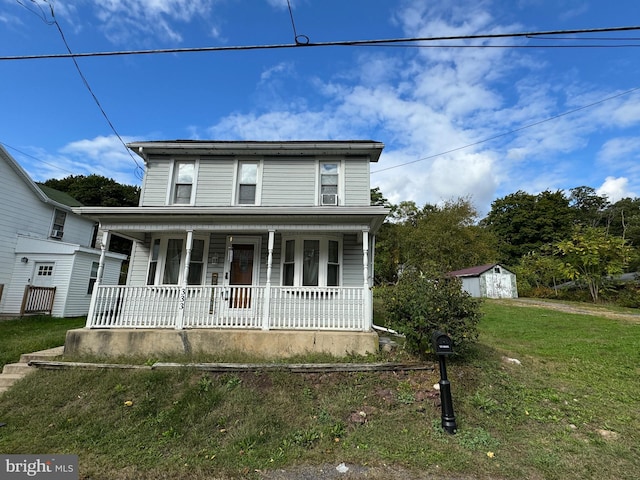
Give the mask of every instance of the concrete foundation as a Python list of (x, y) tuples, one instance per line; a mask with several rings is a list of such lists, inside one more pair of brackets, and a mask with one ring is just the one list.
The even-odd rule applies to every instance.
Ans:
[(376, 332), (296, 331), (283, 331), (199, 329), (178, 330), (158, 329), (90, 329), (84, 328), (67, 331), (64, 351), (64, 355), (88, 355), (106, 357), (133, 356), (155, 357), (180, 354), (192, 355), (242, 352), (268, 359), (285, 358), (301, 354), (314, 353), (325, 353), (338, 357), (354, 354), (364, 355), (378, 351), (379, 340)]

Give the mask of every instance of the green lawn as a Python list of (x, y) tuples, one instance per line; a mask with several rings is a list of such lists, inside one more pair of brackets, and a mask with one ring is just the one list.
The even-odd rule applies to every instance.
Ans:
[[(480, 343), (469, 359), (454, 359), (447, 365), (459, 431), (453, 436), (441, 431), (438, 397), (432, 386), (438, 381), (437, 371), (370, 373), (297, 374), (279, 372), (236, 374), (208, 374), (187, 369), (164, 371), (39, 371), (20, 382), (0, 398), (0, 420), (8, 425), (0, 429), (0, 453), (71, 453), (80, 455), (81, 479), (175, 478), (179, 479), (260, 478), (260, 471), (289, 468), (296, 465), (355, 464), (371, 467), (389, 465), (405, 469), (403, 475), (418, 478), (423, 472), (449, 479), (457, 475), (491, 479), (636, 479), (640, 470), (640, 347), (640, 327), (637, 323), (487, 302), (483, 306)], [(505, 363), (503, 357), (517, 358), (522, 364)], [(388, 471), (367, 478), (391, 478)], [(5, 322), (0, 323), (0, 338), (5, 338)]]
[(59, 346), (64, 344), (66, 330), (83, 327), (86, 321), (86, 317), (76, 318), (54, 318), (47, 316), (35, 316), (16, 319), (0, 320), (0, 371), (5, 364), (17, 362), (23, 353), (29, 353)]

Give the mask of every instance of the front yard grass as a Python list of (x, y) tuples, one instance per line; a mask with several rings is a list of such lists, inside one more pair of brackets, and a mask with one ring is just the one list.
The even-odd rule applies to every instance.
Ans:
[[(0, 420), (8, 425), (0, 429), (0, 453), (67, 453), (80, 455), (80, 479), (110, 479), (170, 478), (174, 479), (261, 478), (263, 472), (303, 465), (400, 466), (407, 477), (513, 479), (636, 479), (640, 470), (640, 366), (640, 325), (626, 321), (526, 307), (516, 307), (488, 301), (483, 304), (480, 343), (467, 359), (451, 359), (448, 368), (458, 428), (457, 435), (442, 433), (437, 392), (432, 387), (440, 379), (437, 371), (366, 373), (297, 374), (281, 372), (211, 374), (188, 369), (141, 371), (39, 371), (25, 378), (0, 398)], [(508, 357), (520, 360), (520, 365), (504, 360)], [(387, 472), (370, 478), (390, 478)], [(0, 338), (4, 338), (4, 324), (0, 323)]]
[(0, 372), (5, 364), (17, 362), (22, 354), (43, 350), (64, 345), (66, 330), (83, 327), (86, 321), (86, 317), (68, 318), (60, 318), (45, 316), (34, 316), (14, 319), (0, 320)]

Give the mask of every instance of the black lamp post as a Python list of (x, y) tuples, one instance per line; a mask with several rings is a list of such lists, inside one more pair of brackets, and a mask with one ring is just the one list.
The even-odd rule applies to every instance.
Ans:
[(442, 414), (442, 428), (447, 432), (451, 434), (455, 434), (457, 429), (452, 400), (450, 387), (450, 383), (447, 377), (445, 357), (453, 353), (453, 342), (449, 336), (439, 331), (432, 333), (432, 343), (434, 351), (438, 358), (440, 371), (440, 382), (439, 380)]

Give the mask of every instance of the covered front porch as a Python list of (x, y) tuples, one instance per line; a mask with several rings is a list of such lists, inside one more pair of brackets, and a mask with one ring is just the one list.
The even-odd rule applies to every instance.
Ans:
[[(139, 329), (182, 330), (205, 329), (278, 331), (353, 332), (372, 332), (373, 235), (369, 233), (378, 229), (384, 217), (383, 211), (373, 215), (366, 209), (351, 208), (311, 209), (244, 209), (232, 217), (218, 209), (170, 208), (176, 212), (152, 208), (99, 210), (97, 217), (101, 223), (103, 252), (106, 248), (113, 233), (133, 239), (136, 246), (126, 286), (102, 284), (100, 265), (86, 325), (87, 329)], [(162, 251), (169, 259), (169, 242), (177, 243), (181, 239), (180, 273), (175, 273), (177, 284), (157, 283), (169, 271), (167, 259), (162, 265)], [(315, 270), (309, 269), (316, 281), (315, 285), (303, 285), (308, 279), (303, 275), (308, 259), (307, 245), (319, 248)], [(92, 207), (85, 207), (83, 213), (92, 214)], [(234, 274), (234, 268), (239, 271), (244, 267), (243, 275)]]

